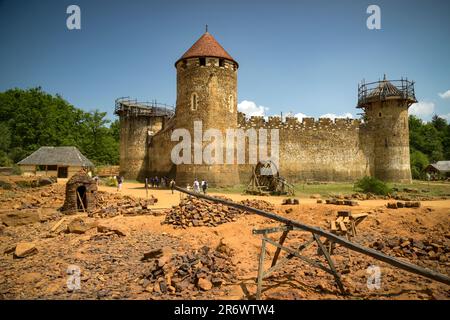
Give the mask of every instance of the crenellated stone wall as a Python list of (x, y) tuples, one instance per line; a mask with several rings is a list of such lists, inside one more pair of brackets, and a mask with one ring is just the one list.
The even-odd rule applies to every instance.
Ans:
[[(373, 154), (373, 145), (365, 125), (360, 120), (350, 119), (335, 119), (321, 118), (317, 120), (313, 118), (303, 118), (301, 122), (296, 118), (288, 117), (283, 120), (279, 117), (269, 117), (267, 121), (262, 117), (253, 117), (247, 118), (240, 112), (238, 118), (238, 127), (245, 130), (252, 129), (267, 129), (269, 133), (271, 129), (279, 129), (279, 156), (280, 174), (293, 182), (309, 180), (322, 181), (352, 181), (366, 175), (370, 175), (373, 162), (371, 158)], [(241, 182), (250, 179), (251, 165), (240, 166), (240, 172)]]

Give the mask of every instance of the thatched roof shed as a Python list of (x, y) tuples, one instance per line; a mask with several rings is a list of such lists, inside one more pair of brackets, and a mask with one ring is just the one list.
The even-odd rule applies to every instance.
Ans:
[(29, 156), (19, 162), (18, 161), (18, 165), (48, 165), (71, 166), (90, 167), (94, 167), (94, 164), (80, 152), (77, 148), (72, 146), (56, 147), (49, 147), (41, 147), (36, 151)]
[(36, 175), (55, 176), (59, 178), (69, 178), (78, 171), (83, 168), (93, 168), (94, 164), (75, 147), (71, 146), (57, 147), (50, 147), (46, 146), (40, 148), (36, 151), (18, 163), (25, 175)]

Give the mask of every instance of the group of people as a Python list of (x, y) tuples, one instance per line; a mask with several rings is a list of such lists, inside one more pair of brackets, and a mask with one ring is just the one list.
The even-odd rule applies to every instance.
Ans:
[(208, 184), (206, 180), (202, 180), (200, 183), (197, 178), (194, 180), (193, 187), (194, 192), (200, 193), (200, 187), (204, 194), (206, 194), (206, 191), (208, 187)]
[(160, 188), (165, 188), (168, 184), (169, 179), (166, 177), (162, 177), (160, 178), (157, 176), (153, 177), (152, 177), (149, 179), (147, 178), (148, 183), (149, 181), (149, 186), (154, 187), (152, 188), (157, 188), (162, 187)]
[(168, 186), (169, 186), (172, 192), (173, 195), (174, 191), (175, 183), (174, 179), (170, 179), (166, 177), (162, 177), (160, 180), (156, 175), (153, 179), (153, 177), (149, 179), (147, 177), (146, 179), (146, 183), (145, 187), (147, 188), (150, 186), (154, 188), (160, 188), (158, 187), (165, 188)]
[[(169, 183), (167, 185), (168, 178), (164, 177), (163, 176), (160, 180), (156, 175), (156, 177), (148, 179), (147, 177), (146, 182), (146, 187), (148, 187), (147, 183), (150, 182), (149, 186), (154, 187), (160, 187), (164, 188), (168, 185), (172, 192), (172, 194), (174, 193), (174, 189), (176, 184), (174, 179), (171, 179)], [(192, 186), (194, 192), (200, 193), (202, 191), (205, 195), (206, 193), (208, 188), (208, 184), (206, 180), (203, 179), (200, 183), (196, 177)], [(122, 176), (115, 176), (117, 183), (117, 191), (121, 190), (124, 179), (124, 177)], [(191, 189), (191, 186), (188, 186), (188, 189)]]

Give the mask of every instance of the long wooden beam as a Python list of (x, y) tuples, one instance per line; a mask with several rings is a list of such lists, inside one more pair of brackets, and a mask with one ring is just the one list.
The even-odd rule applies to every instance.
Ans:
[(212, 197), (202, 194), (194, 192), (175, 186), (175, 189), (179, 191), (195, 197), (201, 198), (218, 203), (221, 203), (231, 207), (250, 212), (282, 223), (287, 225), (294, 226), (302, 230), (310, 232), (314, 234), (322, 236), (331, 241), (338, 243), (344, 247), (371, 257), (393, 266), (404, 270), (445, 284), (450, 286), (450, 277), (432, 270), (421, 267), (405, 261), (400, 260), (382, 253), (376, 250), (362, 246), (317, 227), (306, 225), (301, 223), (275, 214), (234, 202)]

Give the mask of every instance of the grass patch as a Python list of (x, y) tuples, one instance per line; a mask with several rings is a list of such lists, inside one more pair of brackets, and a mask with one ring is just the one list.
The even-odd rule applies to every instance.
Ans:
[(246, 185), (241, 184), (237, 185), (228, 187), (209, 187), (207, 191), (208, 192), (216, 193), (233, 194), (240, 194), (244, 193), (245, 189), (246, 189)]
[[(308, 197), (313, 194), (319, 194), (323, 197), (328, 197), (339, 194), (348, 195), (357, 192), (354, 187), (354, 182), (329, 182), (327, 183), (298, 183), (294, 185), (295, 191), (295, 195), (299, 197)], [(438, 182), (427, 182), (418, 180), (414, 180), (412, 184), (388, 184), (393, 190), (397, 189), (399, 193), (405, 194), (404, 189), (414, 189), (413, 192), (408, 192), (411, 194), (423, 196), (430, 196), (435, 197), (450, 196), (450, 183)], [(212, 187), (208, 188), (208, 191), (213, 193), (236, 194), (243, 194), (247, 185), (241, 184), (230, 187)], [(417, 192), (414, 191), (416, 188)]]
[(393, 184), (392, 187), (402, 193), (406, 189), (412, 189), (412, 194), (416, 194), (426, 196), (442, 197), (443, 196), (450, 196), (450, 183), (446, 182), (434, 181), (429, 181), (431, 182), (426, 181), (414, 180), (412, 184)]
[(354, 188), (357, 191), (379, 195), (384, 195), (384, 196), (389, 194), (392, 193), (392, 189), (388, 186), (388, 184), (380, 180), (373, 177), (366, 176), (359, 180), (355, 183)]
[(294, 185), (295, 189), (295, 194), (298, 196), (302, 196), (307, 197), (313, 194), (319, 194), (322, 196), (329, 196), (335, 194), (347, 194), (354, 193), (353, 184), (348, 182), (336, 183), (331, 182), (329, 183), (319, 183), (315, 184), (311, 183), (310, 184), (304, 183), (299, 183)]

